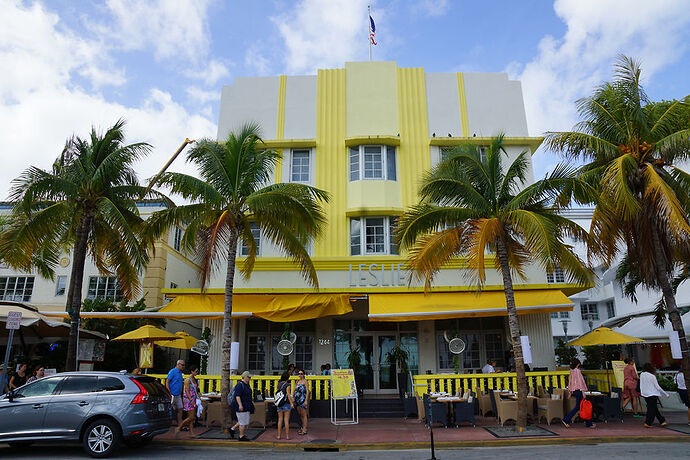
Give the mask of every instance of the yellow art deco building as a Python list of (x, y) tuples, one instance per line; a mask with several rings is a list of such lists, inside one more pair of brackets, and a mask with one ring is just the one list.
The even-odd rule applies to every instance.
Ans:
[[(392, 232), (397, 216), (416, 201), (420, 175), (438, 162), (445, 149), (469, 141), (481, 146), (498, 133), (503, 131), (511, 158), (525, 150), (534, 152), (543, 139), (528, 136), (521, 86), (503, 73), (428, 73), (422, 68), (399, 68), (395, 62), (351, 62), (339, 69), (318, 70), (317, 75), (240, 78), (222, 89), (218, 140), (248, 121), (259, 122), (266, 147), (282, 151), (282, 161), (273, 173), (275, 182), (303, 182), (328, 191), (332, 197), (326, 208), (328, 224), (323, 237), (313, 243), (312, 251), (320, 286), (318, 292), (305, 283), (296, 267), (262, 237), (260, 227), (253, 230), (261, 250), (251, 279), (236, 278), (234, 335), (240, 344), (239, 369), (270, 375), (281, 371), (283, 358), (275, 350), (287, 321), (297, 336), (290, 362), (317, 374), (322, 364), (347, 368), (346, 353), (358, 346), (365, 371), (361, 383), (367, 393), (396, 393), (397, 384), (385, 355), (398, 343), (407, 348), (413, 373), (452, 371), (454, 356), (449, 352), (444, 331), (456, 331), (467, 345), (460, 357), (460, 372), (478, 372), (490, 357), (497, 360), (499, 368), (506, 368), (510, 346), (502, 284), (497, 273), (490, 269), (485, 290), (478, 294), (463, 276), (460, 260), (447, 266), (437, 277), (432, 294), (425, 294), (405, 270), (405, 258), (393, 243)], [(536, 267), (528, 271), (528, 279), (516, 285), (522, 333), (530, 337), (534, 367), (555, 368), (549, 312), (573, 309), (567, 296), (577, 289), (564, 283), (561, 273), (546, 274)], [(212, 341), (208, 374), (219, 373), (224, 274), (222, 267), (204, 297), (195, 289), (171, 289), (162, 291), (172, 301), (161, 310), (175, 317), (201, 319), (217, 339)]]

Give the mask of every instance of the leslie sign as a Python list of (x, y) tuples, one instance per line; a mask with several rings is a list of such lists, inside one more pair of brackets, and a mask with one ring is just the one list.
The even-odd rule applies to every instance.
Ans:
[(383, 263), (379, 264), (375, 263), (368, 264), (363, 263), (357, 264), (353, 267), (353, 264), (349, 264), (349, 286), (353, 287), (357, 286), (361, 287), (370, 286), (402, 286), (406, 285), (407, 280), (403, 272), (404, 263)]

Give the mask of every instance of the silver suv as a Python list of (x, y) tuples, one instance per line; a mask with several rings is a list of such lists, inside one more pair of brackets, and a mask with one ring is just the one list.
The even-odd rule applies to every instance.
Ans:
[(15, 448), (39, 441), (52, 441), (61, 440), (82, 442), (85, 451), (92, 457), (107, 457), (116, 451), (122, 443), (132, 446), (142, 446), (150, 442), (155, 435), (168, 432), (171, 421), (171, 395), (155, 378), (143, 375), (129, 375), (111, 372), (69, 372), (46, 377), (23, 386), (0, 397), (0, 442), (6, 442)]

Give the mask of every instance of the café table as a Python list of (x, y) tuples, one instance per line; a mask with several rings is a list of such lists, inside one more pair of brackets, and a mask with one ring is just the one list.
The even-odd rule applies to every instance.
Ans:
[[(536, 416), (538, 413), (538, 397), (533, 395), (527, 395), (528, 405), (531, 400), (532, 404), (532, 412), (530, 415)], [(500, 397), (516, 401), (518, 400), (518, 394), (511, 392), (506, 392), (504, 393), (499, 393)]]

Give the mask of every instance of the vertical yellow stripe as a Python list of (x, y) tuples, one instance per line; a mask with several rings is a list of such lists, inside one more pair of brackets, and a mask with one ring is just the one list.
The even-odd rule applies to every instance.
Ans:
[(467, 106), (465, 87), (464, 76), (462, 72), (458, 72), (457, 75), (458, 92), (459, 100), (459, 105), (461, 121), (462, 137), (469, 137), (468, 115)]
[[(287, 78), (284, 74), (279, 77), (279, 86), (277, 114), (276, 139), (284, 139), (285, 117), (286, 84)], [(282, 156), (277, 162), (275, 168), (275, 182), (279, 184), (282, 180)], [(282, 148), (279, 153), (283, 153)]]

